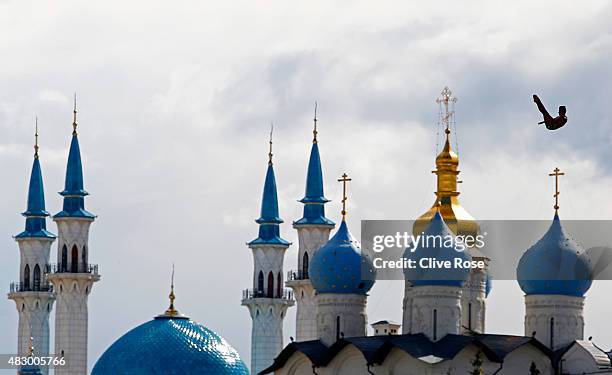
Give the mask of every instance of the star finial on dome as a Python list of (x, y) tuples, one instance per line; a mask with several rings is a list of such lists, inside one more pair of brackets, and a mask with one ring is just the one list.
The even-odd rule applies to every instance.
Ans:
[(343, 173), (342, 178), (337, 181), (343, 183), (343, 191), (342, 206), (342, 210), (341, 212), (342, 216), (342, 220), (345, 221), (346, 216), (347, 212), (346, 210), (347, 192), (347, 183), (353, 179), (347, 177), (349, 176), (345, 173)]
[(559, 176), (564, 176), (565, 174), (566, 173), (560, 171), (560, 170), (557, 166), (553, 171), (553, 173), (550, 173), (549, 176), (554, 176), (555, 180), (555, 193), (553, 196), (555, 199), (555, 205), (553, 206), (555, 210), (555, 216), (559, 215), (558, 214), (558, 211), (560, 207), (559, 204), (559, 197), (560, 193), (559, 188)]

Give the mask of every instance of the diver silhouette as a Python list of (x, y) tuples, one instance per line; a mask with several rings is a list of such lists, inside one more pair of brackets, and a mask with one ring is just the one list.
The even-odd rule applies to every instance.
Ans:
[(566, 110), (566, 106), (559, 106), (558, 112), (558, 116), (554, 118), (550, 115), (542, 103), (539, 97), (534, 94), (533, 99), (544, 118), (544, 121), (539, 122), (538, 124), (544, 124), (548, 130), (556, 130), (562, 127), (567, 123)]

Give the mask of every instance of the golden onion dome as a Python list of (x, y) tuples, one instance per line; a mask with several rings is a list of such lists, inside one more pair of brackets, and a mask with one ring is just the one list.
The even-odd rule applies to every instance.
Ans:
[(442, 152), (436, 158), (436, 170), (431, 172), (437, 174), (437, 191), (435, 192), (436, 198), (430, 209), (419, 217), (415, 222), (413, 226), (413, 231), (414, 235), (420, 234), (426, 230), (438, 209), (448, 227), (457, 235), (477, 235), (479, 231), (479, 227), (476, 221), (461, 205), (458, 199), (459, 193), (457, 189), (459, 170), (458, 171), (459, 160), (458, 156), (452, 149), (450, 145), (450, 131), (448, 127), (445, 129), (446, 139)]

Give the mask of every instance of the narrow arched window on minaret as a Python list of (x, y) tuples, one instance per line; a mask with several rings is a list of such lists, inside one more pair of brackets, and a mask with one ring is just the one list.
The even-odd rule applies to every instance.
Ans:
[(29, 264), (26, 264), (24, 271), (23, 286), (24, 290), (29, 291), (30, 291), (30, 268)]
[(33, 271), (33, 290), (36, 291), (40, 291), (41, 283), (41, 277), (40, 266), (37, 264), (36, 264)]

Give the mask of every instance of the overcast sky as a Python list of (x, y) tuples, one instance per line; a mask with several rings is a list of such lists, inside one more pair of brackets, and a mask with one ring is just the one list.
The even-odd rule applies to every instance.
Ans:
[[(312, 130), (313, 101), (319, 101), (320, 139), (329, 217), (339, 222), (340, 185), (334, 181), (344, 170), (350, 174), (349, 226), (358, 236), (360, 219), (414, 219), (433, 203), (437, 97), (446, 84), (457, 94), (457, 124), (463, 206), (478, 219), (551, 219), (552, 187), (548, 174), (556, 165), (567, 173), (562, 181), (561, 214), (563, 219), (612, 219), (612, 134), (610, 126), (612, 35), (609, 30), (612, 7), (607, 1), (572, 2), (530, 1), (497, 2), (311, 1), (156, 2), (152, 1), (0, 1), (0, 168), (4, 176), (0, 204), (0, 286), (6, 289), (18, 276), (19, 252), (12, 236), (22, 230), (28, 180), (31, 166), (34, 118), (39, 118), (42, 163), (48, 211), (58, 213), (71, 129), (72, 93), (79, 92), (79, 130), (89, 210), (100, 216), (91, 228), (90, 260), (99, 264), (102, 277), (90, 297), (90, 366), (122, 333), (166, 310), (171, 262), (176, 262), (177, 309), (223, 335), (250, 364), (250, 319), (246, 308), (240, 306), (241, 290), (251, 286), (252, 254), (244, 243), (254, 238), (266, 165), (269, 122), (275, 123), (275, 165), (284, 237), (294, 243), (285, 257), (285, 270), (296, 268), (297, 238), (289, 223), (299, 218)], [(496, 283), (487, 307), (487, 329), (492, 332), (522, 334), (524, 308), (520, 288), (512, 281)], [(609, 283), (597, 282), (587, 295), (585, 333), (606, 349), (611, 347)], [(402, 282), (378, 282), (368, 302), (369, 320), (401, 320)], [(536, 125), (540, 118), (530, 96), (537, 92), (553, 113), (561, 103), (568, 107), (569, 125), (554, 133)], [(0, 353), (16, 352), (17, 313), (12, 300), (0, 303)], [(294, 335), (294, 307), (285, 319), (285, 336)]]

